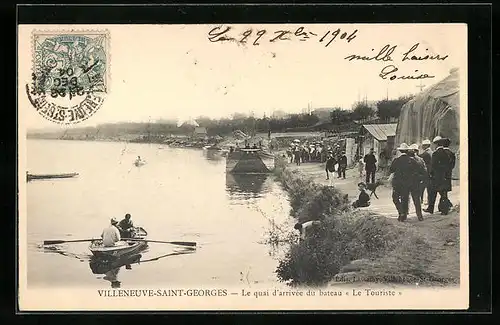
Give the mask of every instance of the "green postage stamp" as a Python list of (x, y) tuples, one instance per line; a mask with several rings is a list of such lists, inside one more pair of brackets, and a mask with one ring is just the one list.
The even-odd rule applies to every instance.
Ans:
[(33, 31), (32, 36), (32, 83), (25, 86), (30, 101), (40, 115), (49, 120), (61, 124), (76, 124), (89, 118), (100, 108), (109, 89), (109, 34), (105, 31)]

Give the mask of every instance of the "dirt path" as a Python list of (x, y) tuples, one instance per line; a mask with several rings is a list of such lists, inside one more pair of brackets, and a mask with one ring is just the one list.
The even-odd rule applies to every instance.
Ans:
[[(427, 254), (423, 252), (418, 248), (409, 247), (404, 253), (412, 257), (399, 256), (394, 260), (384, 259), (384, 269), (401, 269), (401, 265), (396, 265), (400, 259), (413, 259), (416, 264), (425, 265), (425, 272), (432, 275), (435, 284), (440, 282), (444, 285), (457, 282), (460, 277), (459, 229), (460, 219), (458, 211), (453, 211), (449, 214), (444, 216), (438, 213), (430, 214), (424, 212), (424, 221), (418, 221), (410, 198), (410, 207), (407, 222), (403, 223), (397, 221), (398, 215), (391, 197), (392, 188), (388, 185), (382, 185), (376, 191), (378, 199), (372, 196), (370, 207), (361, 209), (386, 217), (392, 225), (402, 230), (404, 234), (411, 234), (422, 238), (428, 248)], [(299, 170), (304, 174), (312, 178), (316, 182), (323, 185), (333, 185), (349, 196), (349, 200), (354, 201), (358, 195), (357, 184), (365, 179), (360, 178), (357, 169), (351, 169), (346, 171), (346, 179), (339, 179), (336, 174), (330, 176), (330, 180), (326, 180), (326, 175), (323, 164), (315, 163), (305, 163), (300, 166), (289, 164), (289, 168)], [(459, 204), (459, 183), (454, 181), (454, 185), (449, 197), (454, 205)], [(423, 207), (427, 207), (425, 193)]]
[[(359, 177), (359, 172), (355, 169), (350, 169), (346, 171), (346, 179), (339, 179), (336, 174), (330, 175), (330, 180), (326, 180), (326, 176), (324, 164), (316, 163), (304, 163), (299, 166), (290, 163), (287, 168), (294, 169), (298, 169), (304, 174), (310, 177), (319, 184), (326, 185), (331, 185), (336, 187), (349, 196), (349, 200), (354, 201), (359, 194), (357, 184), (362, 181), (365, 181), (364, 177)], [(361, 209), (369, 211), (388, 217), (397, 219), (398, 215), (391, 198), (392, 188), (388, 185), (381, 185), (376, 191), (378, 199), (374, 196), (371, 197), (371, 203), (370, 207)], [(460, 190), (458, 184), (454, 184), (452, 190), (449, 194), (450, 199), (454, 205), (459, 203), (459, 194)], [(409, 211), (409, 219), (416, 218), (414, 207), (410, 198)], [(423, 209), (427, 206), (426, 194), (424, 194), (424, 200)], [(431, 215), (424, 212), (424, 218)], [(433, 217), (439, 216), (436, 212)]]

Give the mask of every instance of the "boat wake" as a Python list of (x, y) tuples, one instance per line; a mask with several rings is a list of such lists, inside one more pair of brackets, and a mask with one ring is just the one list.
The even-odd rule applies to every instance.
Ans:
[(79, 254), (67, 251), (60, 245), (39, 245), (39, 249), (40, 247), (44, 253), (48, 253), (59, 254), (68, 257), (77, 259), (81, 261), (88, 261), (93, 256), (85, 253)]

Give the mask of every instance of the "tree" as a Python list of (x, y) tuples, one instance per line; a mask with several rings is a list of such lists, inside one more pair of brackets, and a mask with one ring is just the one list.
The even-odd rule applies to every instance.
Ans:
[(400, 96), (399, 98), (390, 100), (386, 99), (377, 102), (377, 113), (378, 117), (382, 120), (388, 121), (392, 118), (398, 118), (400, 114), (402, 106), (407, 102), (413, 98), (413, 96)]
[(360, 120), (364, 120), (372, 116), (373, 116), (374, 112), (373, 108), (363, 102), (356, 102), (354, 106), (353, 111), (353, 115), (354, 119)]
[(353, 112), (350, 110), (345, 110), (341, 108), (337, 107), (331, 111), (330, 116), (333, 124), (336, 125), (352, 122), (353, 118)]

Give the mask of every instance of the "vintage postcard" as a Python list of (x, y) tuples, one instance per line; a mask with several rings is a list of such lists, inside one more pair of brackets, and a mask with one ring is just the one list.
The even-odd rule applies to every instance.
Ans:
[(196, 310), (375, 310), (466, 309), (469, 305), (467, 103), (467, 24), (359, 24), (95, 25), (18, 25), (18, 117), (19, 170), (18, 277), (20, 311)]

